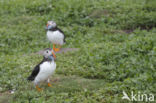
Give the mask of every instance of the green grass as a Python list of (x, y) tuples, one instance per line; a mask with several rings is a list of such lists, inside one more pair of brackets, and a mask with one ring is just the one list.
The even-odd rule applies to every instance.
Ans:
[[(155, 0), (86, 0), (25, 0), (27, 1), (19, 0), (1, 0), (0, 3), (0, 75), (0, 102), (23, 103), (31, 102), (32, 103), (81, 103), (118, 103), (129, 102), (126, 100), (121, 100), (123, 90), (129, 93), (132, 91), (136, 92), (140, 91), (146, 93), (151, 93), (155, 94), (156, 82), (155, 77), (156, 79), (156, 42), (156, 4)], [(49, 47), (50, 43), (47, 41), (45, 28), (47, 20), (54, 20), (65, 33), (67, 42), (64, 46), (64, 48), (79, 48), (79, 50), (57, 55), (57, 67), (55, 75), (51, 77), (53, 87), (49, 88), (45, 83), (41, 84), (43, 91), (38, 93), (32, 83), (27, 81), (26, 79), (30, 74), (35, 65), (42, 60), (42, 56), (33, 54), (34, 53)], [(13, 94), (8, 93), (9, 91), (15, 89), (15, 93)]]

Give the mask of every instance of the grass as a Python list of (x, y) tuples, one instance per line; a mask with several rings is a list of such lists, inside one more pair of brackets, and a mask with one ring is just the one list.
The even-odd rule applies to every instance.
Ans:
[[(155, 88), (156, 86), (155, 82), (156, 75), (155, 70), (156, 64), (156, 27), (156, 4), (154, 0), (124, 0), (126, 1), (118, 0), (52, 0), (33, 0), (35, 1), (28, 0), (24, 1), (20, 0), (1, 0), (0, 3), (0, 60), (0, 102), (22, 103), (20, 102), (29, 103), (27, 102), (36, 103), (52, 103), (50, 102), (63, 103), (106, 103), (115, 102), (113, 103), (129, 102), (126, 100), (121, 100), (123, 90), (129, 93), (132, 91), (136, 92), (140, 91), (148, 94), (151, 93), (156, 94)], [(41, 84), (43, 91), (39, 93), (37, 92), (32, 83), (28, 82), (26, 79), (29, 75), (36, 64), (41, 61), (42, 57), (43, 56), (32, 54), (50, 46), (50, 43), (47, 41), (46, 36), (45, 25), (48, 20), (52, 20), (56, 21), (58, 25), (65, 33), (67, 42), (64, 46), (64, 48), (79, 48), (79, 51), (74, 51), (63, 54), (57, 54), (57, 67), (55, 75), (51, 79), (53, 87), (49, 88), (45, 83)], [(16, 90), (14, 94), (8, 93), (12, 90)]]

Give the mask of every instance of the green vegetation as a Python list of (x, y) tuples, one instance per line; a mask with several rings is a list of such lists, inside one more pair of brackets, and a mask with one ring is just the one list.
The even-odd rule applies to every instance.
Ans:
[[(127, 93), (133, 91), (137, 93), (139, 91), (145, 93), (156, 93), (156, 24), (156, 0), (1, 0), (0, 3), (0, 75), (0, 102), (23, 103), (86, 103), (108, 103), (112, 102), (117, 103), (126, 103), (129, 101), (121, 99), (123, 89)], [(74, 51), (63, 54), (57, 54), (57, 69), (55, 74), (52, 78), (52, 88), (47, 87), (47, 84), (44, 83), (40, 86), (44, 89), (41, 93), (37, 92), (32, 83), (28, 82), (26, 79), (29, 75), (36, 64), (41, 61), (42, 56), (36, 55), (34, 53), (49, 47), (50, 43), (47, 41), (45, 28), (47, 20), (54, 20), (65, 33), (67, 42), (64, 48), (79, 48), (79, 51)], [(8, 92), (12, 90), (16, 90), (13, 95)]]

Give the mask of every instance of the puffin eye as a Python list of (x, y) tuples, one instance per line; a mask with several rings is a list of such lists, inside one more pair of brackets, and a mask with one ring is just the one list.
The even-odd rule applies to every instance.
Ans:
[(47, 52), (48, 54), (48, 51)]

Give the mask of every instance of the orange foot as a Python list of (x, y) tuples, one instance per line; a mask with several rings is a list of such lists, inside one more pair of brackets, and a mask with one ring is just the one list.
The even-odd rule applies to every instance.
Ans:
[(39, 91), (43, 90), (37, 86), (36, 87), (37, 91), (41, 92)]
[(60, 48), (54, 48), (55, 53), (56, 52), (60, 51)]
[(53, 86), (49, 83), (48, 82), (48, 87), (52, 87)]

